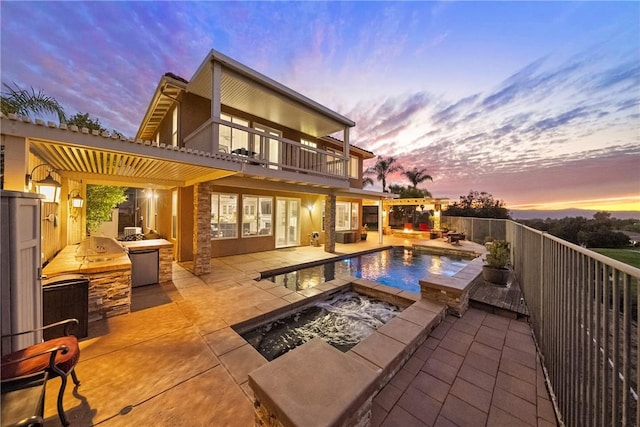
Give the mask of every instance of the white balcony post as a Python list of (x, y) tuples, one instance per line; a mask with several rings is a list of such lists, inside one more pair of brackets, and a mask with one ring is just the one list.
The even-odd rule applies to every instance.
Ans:
[(344, 143), (343, 150), (344, 161), (343, 168), (343, 176), (348, 179), (349, 175), (349, 165), (350, 159), (349, 136), (349, 127), (345, 126), (343, 134)]
[[(213, 61), (211, 65), (212, 69), (212, 82), (211, 105), (211, 116), (213, 119), (220, 120), (221, 110), (221, 73), (222, 75), (221, 65), (219, 62)], [(215, 121), (212, 124), (212, 153), (217, 153), (219, 149), (219, 124)]]

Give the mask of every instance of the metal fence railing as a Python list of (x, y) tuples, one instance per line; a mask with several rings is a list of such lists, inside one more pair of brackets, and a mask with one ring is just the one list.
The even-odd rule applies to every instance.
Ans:
[(506, 240), (511, 244), (513, 270), (519, 282), (529, 309), (531, 323), (543, 360), (561, 420), (568, 426), (640, 426), (640, 415), (638, 401), (639, 366), (637, 315), (640, 270), (550, 235), (504, 219)]
[(477, 243), (484, 244), (487, 238), (491, 238), (499, 240), (505, 240), (506, 234), (506, 221), (501, 219), (462, 217), (457, 217), (443, 216), (441, 220), (441, 228), (445, 227), (450, 230), (454, 230), (465, 234), (466, 239), (470, 240)]

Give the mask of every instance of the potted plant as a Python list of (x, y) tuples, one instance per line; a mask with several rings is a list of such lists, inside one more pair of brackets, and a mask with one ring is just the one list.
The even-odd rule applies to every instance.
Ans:
[(366, 223), (361, 230), (361, 240), (364, 241), (367, 239), (368, 227)]
[(506, 241), (500, 240), (496, 240), (487, 245), (488, 250), (483, 267), (483, 276), (486, 281), (501, 286), (506, 286), (508, 281), (509, 275), (508, 262), (509, 264), (510, 254), (509, 245)]

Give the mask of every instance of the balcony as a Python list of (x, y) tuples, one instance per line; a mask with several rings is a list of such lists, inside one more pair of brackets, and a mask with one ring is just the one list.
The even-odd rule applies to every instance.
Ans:
[(296, 179), (300, 179), (300, 174), (307, 175), (302, 180), (309, 180), (309, 176), (327, 178), (335, 182), (331, 185), (348, 186), (347, 161), (348, 156), (340, 152), (333, 152), (309, 146), (272, 134), (265, 133), (258, 130), (216, 118), (211, 118), (184, 139), (185, 148), (200, 152), (215, 153), (230, 161), (239, 162), (252, 166), (258, 166), (263, 169), (252, 170), (248, 167), (244, 172), (248, 174), (254, 173), (262, 175), (286, 177), (291, 174), (297, 175)]

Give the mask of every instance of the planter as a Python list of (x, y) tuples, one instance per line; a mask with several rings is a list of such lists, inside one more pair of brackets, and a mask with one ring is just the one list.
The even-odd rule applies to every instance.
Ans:
[(501, 286), (506, 286), (508, 282), (509, 276), (509, 269), (505, 268), (498, 268), (490, 267), (485, 265), (483, 268), (483, 278), (487, 281), (496, 285)]
[(361, 236), (361, 240), (363, 241), (367, 240), (367, 233), (362, 233)]

